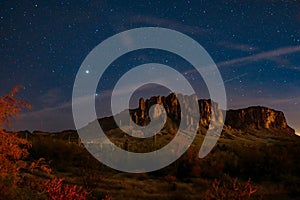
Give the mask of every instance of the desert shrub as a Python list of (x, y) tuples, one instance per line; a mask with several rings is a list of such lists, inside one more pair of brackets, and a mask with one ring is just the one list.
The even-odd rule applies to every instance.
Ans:
[(11, 92), (5, 96), (4, 97), (0, 97), (0, 125), (1, 129), (3, 129), (5, 125), (10, 126), (11, 126), (11, 119), (17, 118), (20, 111), (24, 108), (26, 108), (30, 109), (31, 107), (32, 106), (25, 101), (15, 98), (15, 95), (19, 92), (20, 88), (23, 88), (20, 86), (16, 86), (18, 87), (13, 88)]
[(28, 169), (32, 174), (34, 171), (35, 170), (43, 170), (41, 171), (48, 173), (46, 174), (50, 174), (52, 171), (53, 170), (49, 167), (49, 163), (44, 159), (46, 158), (41, 158), (36, 161), (33, 161), (30, 165)]
[(221, 180), (216, 179), (212, 182), (210, 187), (207, 191), (205, 195), (205, 199), (208, 200), (249, 200), (257, 190), (253, 185), (249, 178), (249, 180), (248, 181), (244, 183), (240, 182), (237, 178), (232, 178), (229, 176), (225, 175)]
[(0, 161), (0, 185), (1, 183), (0, 192), (0, 196), (7, 196), (10, 188), (16, 185), (20, 178), (19, 174), (19, 170), (26, 167), (26, 162), (23, 160), (29, 156), (28, 149), (32, 146), (27, 140), (19, 138), (14, 134), (8, 132), (4, 130), (4, 127), (10, 126), (12, 124), (10, 122), (12, 118), (17, 118), (18, 114), (23, 107), (30, 108), (31, 106), (24, 101), (18, 99), (13, 96), (19, 91), (20, 87), (15, 87), (9, 94), (3, 97), (0, 97)]
[(46, 199), (51, 200), (82, 200), (91, 199), (91, 197), (89, 197), (90, 192), (87, 190), (83, 188), (76, 185), (63, 184), (64, 180), (63, 178), (53, 178), (55, 179), (41, 181), (37, 186), (36, 190), (38, 190), (40, 194), (42, 194)]

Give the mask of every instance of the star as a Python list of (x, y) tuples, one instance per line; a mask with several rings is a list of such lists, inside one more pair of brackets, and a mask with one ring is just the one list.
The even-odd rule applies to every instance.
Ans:
[[(279, 110), (284, 109), (288, 116), (294, 116), (299, 115), (299, 71), (300, 61), (299, 52), (297, 47), (300, 43), (298, 5), (296, 1), (278, 2), (273, 4), (263, 3), (258, 6), (254, 3), (237, 3), (227, 2), (217, 4), (213, 2), (198, 3), (187, 0), (186, 4), (157, 1), (156, 3), (149, 1), (139, 4), (134, 4), (94, 3), (90, 6), (79, 6), (66, 1), (42, 3), (35, 1), (30, 4), (22, 1), (14, 1), (2, 5), (0, 17), (0, 44), (1, 50), (0, 57), (2, 69), (1, 78), (1, 88), (2, 94), (16, 84), (25, 84), (27, 88), (24, 95), (35, 108), (44, 107), (43, 103), (40, 99), (47, 97), (42, 95), (55, 91), (60, 88), (62, 97), (56, 106), (64, 104), (64, 100), (71, 101), (73, 83), (80, 66), (89, 52), (97, 45), (106, 39), (122, 31), (145, 26), (157, 26), (173, 29), (189, 36), (205, 48), (218, 67), (226, 85), (226, 91), (231, 107), (244, 107), (259, 103), (272, 107), (277, 98), (283, 98), (287, 96), (296, 95), (297, 101), (283, 102), (276, 104)], [(152, 63), (161, 63), (180, 71), (193, 85), (197, 91), (207, 90), (201, 76), (189, 72), (192, 65), (188, 60), (181, 62), (180, 55), (170, 52), (164, 52), (145, 49), (131, 52), (116, 59), (104, 74), (101, 89), (111, 91), (119, 78), (127, 71), (141, 64)], [(80, 72), (88, 79), (96, 74), (96, 66), (87, 66)], [(61, 124), (60, 118), (53, 118), (45, 128), (52, 129), (54, 123)], [(300, 130), (298, 119), (289, 117), (291, 125)], [(298, 50), (284, 55), (279, 55), (281, 51), (289, 51), (290, 47)], [(92, 94), (98, 99), (103, 95), (95, 90)], [(222, 67), (222, 62), (232, 62), (237, 63)], [(36, 129), (36, 120), (32, 118), (31, 126)], [(67, 113), (68, 120), (72, 122), (72, 113)], [(269, 52), (273, 52), (278, 48), (278, 55)], [(45, 113), (46, 120), (51, 114)]]

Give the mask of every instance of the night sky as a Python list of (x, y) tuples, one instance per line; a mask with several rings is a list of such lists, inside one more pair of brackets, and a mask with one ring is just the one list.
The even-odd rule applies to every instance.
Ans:
[[(72, 102), (72, 89), (76, 74), (82, 62), (92, 49), (107, 38), (122, 31), (140, 27), (162, 27), (177, 30), (193, 38), (204, 47), (218, 66), (225, 84), (227, 94), (228, 108), (239, 108), (254, 105), (261, 105), (280, 110), (284, 112), (290, 126), (300, 132), (300, 1), (241, 1), (241, 3), (224, 3), (225, 1), (156, 1), (53, 1), (0, 1), (0, 60), (1, 64), (0, 73), (0, 94), (4, 95), (17, 85), (21, 85), (25, 87), (18, 96), (33, 105), (33, 109), (22, 113), (18, 121), (14, 123), (13, 128), (17, 130), (23, 129), (34, 130), (56, 131), (66, 129), (74, 129), (71, 106)], [(153, 50), (146, 51), (142, 50), (124, 56), (117, 60), (105, 74), (95, 95), (98, 96), (112, 90), (114, 84), (123, 73), (137, 65), (155, 61), (173, 66), (183, 73), (190, 71), (188, 64), (173, 55)], [(104, 117), (106, 112), (101, 103), (105, 97), (97, 105)], [(203, 89), (201, 80), (199, 80), (199, 90)], [(193, 74), (188, 74), (189, 78), (193, 79)], [(207, 97), (204, 90), (203, 98)]]

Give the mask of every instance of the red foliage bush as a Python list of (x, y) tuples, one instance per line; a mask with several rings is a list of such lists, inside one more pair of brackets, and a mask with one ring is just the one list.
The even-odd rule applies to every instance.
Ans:
[(39, 186), (38, 186), (41, 193), (45, 194), (48, 200), (84, 200), (88, 199), (90, 192), (83, 188), (76, 185), (72, 185), (66, 184), (63, 183), (64, 179), (62, 178), (53, 178), (55, 179), (44, 181), (42, 181)]
[(9, 94), (4, 97), (0, 97), (0, 158), (1, 162), (0, 163), (0, 176), (2, 183), (7, 181), (12, 182), (10, 181), (17, 182), (17, 175), (20, 168), (24, 168), (27, 164), (22, 160), (29, 156), (28, 149), (32, 146), (27, 140), (19, 138), (15, 134), (9, 133), (4, 130), (4, 126), (6, 125), (10, 126), (10, 119), (18, 116), (18, 114), (23, 107), (30, 108), (32, 107), (24, 101), (15, 98), (14, 95), (18, 92), (20, 87), (15, 87)]
[(253, 194), (258, 190), (253, 187), (253, 186), (250, 180), (250, 178), (246, 183), (242, 183), (236, 178), (232, 178), (228, 176), (226, 176), (221, 180), (223, 181), (215, 179), (214, 180), (211, 185), (211, 187), (206, 193), (206, 198), (204, 199), (211, 200), (213, 199), (218, 200), (249, 200)]
[(0, 126), (2, 130), (5, 124), (6, 125), (11, 125), (11, 119), (14, 118), (18, 117), (19, 112), (24, 108), (26, 108), (30, 109), (32, 106), (25, 101), (15, 98), (15, 94), (18, 93), (21, 86), (16, 86), (18, 87), (14, 87), (11, 92), (7, 95), (3, 97), (0, 97)]

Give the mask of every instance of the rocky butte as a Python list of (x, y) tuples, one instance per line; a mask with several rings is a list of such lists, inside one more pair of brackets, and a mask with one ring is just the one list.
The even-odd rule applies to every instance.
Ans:
[[(193, 117), (197, 109), (195, 109), (195, 99), (197, 99), (196, 95), (187, 96), (178, 94), (178, 98), (181, 98), (183, 103), (180, 105), (178, 100), (175, 94), (172, 93), (167, 96), (157, 96), (145, 100), (142, 98), (139, 99), (139, 105), (137, 109), (130, 110), (132, 120), (137, 124), (144, 126), (150, 122), (150, 115), (152, 119), (158, 118), (162, 113), (161, 109), (156, 109), (155, 106), (152, 112), (149, 112), (150, 107), (157, 104), (161, 105), (164, 107), (168, 117), (173, 121), (178, 123), (181, 121), (187, 125), (197, 123), (197, 119)], [(229, 110), (226, 112), (225, 129), (243, 130), (243, 131), (252, 129), (257, 130), (268, 129), (274, 131), (279, 131), (288, 134), (295, 134), (295, 130), (288, 126), (283, 112), (261, 106), (251, 106), (251, 107), (234, 110)], [(208, 99), (200, 99), (198, 103), (200, 115), (199, 126), (200, 127), (207, 129), (211, 121), (211, 120), (218, 123), (222, 123), (224, 110), (219, 109), (218, 104)], [(189, 119), (185, 118), (181, 119), (181, 107), (190, 112), (191, 117)], [(217, 113), (213, 113), (214, 109)]]
[[(149, 124), (151, 119), (154, 120), (163, 120), (161, 116), (167, 116), (167, 124), (170, 123), (172, 127), (174, 124), (185, 123), (188, 127), (198, 122), (198, 133), (205, 134), (212, 121), (215, 123), (223, 123), (224, 116), (225, 112), (219, 108), (218, 104), (208, 99), (203, 99), (197, 100), (196, 94), (189, 96), (178, 94), (176, 95), (172, 93), (167, 96), (154, 96), (148, 99), (140, 98), (138, 108), (129, 110), (132, 121), (125, 120), (118, 123), (122, 126), (127, 126), (131, 131), (133, 122), (144, 127)], [(252, 107), (226, 111), (226, 116), (222, 136), (226, 136), (226, 131), (237, 133), (249, 133), (253, 132), (261, 134), (266, 133), (281, 136), (295, 136), (295, 130), (288, 126), (283, 112), (261, 106), (250, 106)], [(47, 136), (62, 138), (71, 141), (78, 141), (78, 136), (76, 131), (69, 130), (58, 133), (46, 133), (38, 131), (31, 133), (27, 131), (18, 132), (22, 137)], [(101, 127), (105, 132), (119, 127), (118, 126), (112, 117), (106, 117), (98, 120), (100, 123)], [(98, 138), (98, 133), (93, 128), (99, 124), (94, 122), (83, 128), (92, 133), (90, 138)], [(190, 117), (181, 116), (181, 108), (183, 108), (189, 112)], [(182, 98), (182, 105), (179, 104), (178, 98)], [(123, 115), (129, 111), (124, 111), (117, 115)], [(200, 119), (197, 119), (197, 112), (200, 112)], [(163, 106), (164, 109), (155, 105), (156, 104)], [(163, 115), (164, 112), (167, 115)]]

